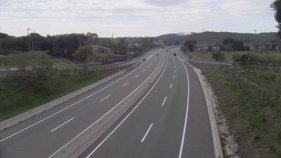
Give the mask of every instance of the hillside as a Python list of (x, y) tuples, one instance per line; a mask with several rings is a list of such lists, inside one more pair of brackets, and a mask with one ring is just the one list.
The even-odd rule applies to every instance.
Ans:
[(200, 41), (205, 42), (220, 42), (227, 38), (232, 38), (236, 40), (245, 41), (259, 42), (263, 43), (275, 41), (280, 39), (279, 38), (276, 33), (271, 32), (269, 33), (261, 33), (257, 34), (249, 33), (240, 33), (222, 32), (202, 32), (204, 33), (199, 33), (191, 34), (186, 36), (187, 39)]
[(156, 37), (156, 39), (165, 41), (166, 42), (173, 42), (177, 41), (182, 42), (187, 39), (191, 40), (195, 40), (201, 42), (221, 42), (225, 39), (229, 38), (233, 38), (233, 39), (242, 41), (247, 42), (249, 41), (261, 43), (265, 43), (274, 41), (278, 41), (280, 40), (276, 33), (272, 32), (266, 33), (261, 33), (257, 34), (251, 33), (242, 33), (224, 32), (205, 32), (201, 33), (196, 33), (190, 34), (185, 36), (180, 34), (166, 34)]

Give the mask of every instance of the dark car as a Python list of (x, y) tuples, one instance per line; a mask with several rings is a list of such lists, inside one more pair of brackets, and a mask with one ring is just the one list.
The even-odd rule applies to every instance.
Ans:
[(174, 53), (172, 54), (175, 56), (178, 54)]
[(143, 60), (144, 61), (146, 61), (145, 57)]

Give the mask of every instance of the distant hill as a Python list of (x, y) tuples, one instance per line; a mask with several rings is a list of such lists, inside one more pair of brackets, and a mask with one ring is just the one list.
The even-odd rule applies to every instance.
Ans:
[(203, 42), (220, 42), (224, 40), (224, 39), (231, 38), (242, 41), (246, 42), (250, 41), (253, 42), (266, 43), (278, 40), (280, 40), (276, 33), (271, 32), (269, 33), (261, 33), (257, 34), (249, 33), (241, 33), (223, 32), (202, 32), (204, 33), (199, 33), (191, 34), (186, 36), (186, 39), (195, 40)]
[(166, 34), (156, 37), (156, 39), (165, 41), (166, 42), (173, 42), (177, 41), (182, 42), (185, 38), (185, 36), (180, 34)]
[(250, 33), (242, 33), (224, 32), (205, 32), (201, 33), (196, 33), (190, 34), (185, 36), (181, 34), (167, 34), (156, 37), (156, 39), (165, 41), (166, 42), (173, 42), (178, 41), (182, 42), (187, 39), (191, 40), (195, 40), (201, 42), (221, 42), (225, 39), (229, 38), (233, 38), (233, 39), (242, 41), (247, 42), (252, 41), (250, 42), (266, 43), (274, 41), (280, 41), (280, 39), (275, 32), (263, 33), (256, 34)]

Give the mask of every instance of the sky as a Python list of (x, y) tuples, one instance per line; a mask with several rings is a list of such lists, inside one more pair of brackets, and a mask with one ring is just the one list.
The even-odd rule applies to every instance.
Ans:
[(255, 29), (258, 32), (277, 32), (274, 16), (274, 12), (270, 6), (274, 0), (0, 0), (0, 31), (15, 36), (26, 36), (28, 27), (32, 29), (30, 30), (45, 36), (50, 35), (73, 33), (84, 33), (91, 32), (96, 33), (101, 37), (135, 37), (157, 36), (162, 34), (173, 33), (184, 33), (208, 31), (244, 32), (253, 33)]

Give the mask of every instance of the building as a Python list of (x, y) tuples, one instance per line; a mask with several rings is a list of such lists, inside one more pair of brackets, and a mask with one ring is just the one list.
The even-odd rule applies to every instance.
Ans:
[(92, 48), (93, 52), (93, 54), (99, 53), (104, 54), (111, 54), (112, 52), (111, 48), (104, 47), (100, 46), (89, 46)]

